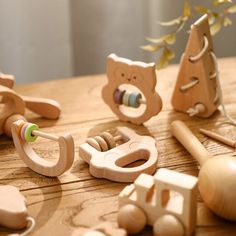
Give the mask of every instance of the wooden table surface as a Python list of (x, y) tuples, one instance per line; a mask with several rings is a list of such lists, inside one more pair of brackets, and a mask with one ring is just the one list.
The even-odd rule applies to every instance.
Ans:
[[(9, 184), (18, 187), (27, 199), (29, 214), (35, 218), (37, 225), (32, 235), (50, 235), (63, 236), (68, 235), (75, 229), (81, 229), (95, 225), (100, 222), (107, 221), (115, 222), (118, 208), (118, 195), (125, 185), (102, 179), (95, 179), (88, 173), (88, 166), (78, 156), (78, 146), (85, 141), (86, 137), (95, 135), (102, 131), (120, 126), (129, 126), (141, 134), (155, 137), (159, 154), (158, 168), (164, 167), (196, 176), (198, 175), (199, 167), (197, 163), (188, 153), (170, 134), (169, 125), (173, 120), (179, 119), (184, 121), (213, 155), (227, 154), (235, 154), (234, 149), (208, 139), (198, 132), (198, 128), (216, 129), (228, 137), (234, 138), (236, 134), (236, 128), (222, 123), (225, 119), (219, 109), (210, 119), (191, 118), (184, 114), (176, 112), (171, 107), (170, 100), (176, 79), (178, 66), (171, 66), (166, 69), (158, 72), (158, 82), (156, 88), (163, 100), (163, 109), (157, 116), (152, 118), (142, 126), (138, 126), (127, 123), (120, 122), (101, 98), (101, 90), (106, 82), (106, 75), (90, 76), (45, 82), (21, 86), (16, 86), (16, 91), (23, 95), (45, 97), (54, 99), (61, 103), (62, 109), (62, 114), (59, 120), (55, 121), (45, 120), (30, 112), (25, 113), (28, 120), (37, 123), (44, 131), (59, 134), (69, 131), (73, 135), (76, 147), (75, 160), (71, 169), (58, 178), (49, 178), (40, 175), (27, 168), (16, 152), (12, 141), (3, 135), (0, 139), (0, 178), (1, 184)], [(207, 209), (199, 196), (198, 209), (198, 221), (195, 235), (236, 235), (236, 224), (225, 221), (215, 216)], [(235, 80), (236, 68), (236, 58), (219, 59), (219, 64), (221, 71), (221, 80), (226, 107), (230, 114), (236, 118), (236, 84)], [(56, 160), (58, 155), (58, 143), (44, 139), (38, 139), (33, 145), (36, 151), (44, 157)], [(152, 235), (151, 227), (147, 228), (141, 235)], [(0, 235), (5, 235), (10, 232), (0, 227)]]

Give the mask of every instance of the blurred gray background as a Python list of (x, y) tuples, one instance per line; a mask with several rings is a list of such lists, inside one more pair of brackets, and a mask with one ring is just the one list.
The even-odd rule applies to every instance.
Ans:
[[(41, 0), (0, 0), (0, 71), (13, 74), (17, 77), (17, 83), (30, 83), (45, 80), (62, 78), (80, 75), (99, 73), (105, 73), (106, 56), (113, 52), (120, 56), (129, 58), (135, 60), (141, 60), (147, 62), (156, 61), (157, 55), (143, 51), (140, 46), (146, 44), (145, 37), (158, 37), (172, 29), (160, 27), (156, 21), (166, 21), (181, 15), (183, 0), (104, 0), (59, 0), (55, 1)], [(216, 53), (219, 57), (236, 56), (236, 13), (232, 18), (234, 25), (224, 29), (214, 37), (214, 45)], [(177, 42), (174, 48), (176, 55), (174, 62), (177, 63), (185, 47), (187, 39), (186, 29), (177, 37)], [(197, 1), (205, 5), (207, 1)]]

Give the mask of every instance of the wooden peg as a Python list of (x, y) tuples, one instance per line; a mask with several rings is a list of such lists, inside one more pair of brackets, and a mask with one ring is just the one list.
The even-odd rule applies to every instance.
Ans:
[(216, 69), (211, 54), (213, 51), (213, 45), (207, 15), (205, 15), (202, 17), (191, 26), (191, 31), (187, 45), (186, 49), (182, 57), (180, 68), (175, 87), (172, 97), (172, 104), (174, 108), (178, 111), (184, 112), (189, 114), (190, 116), (207, 117), (211, 116), (216, 110), (220, 103), (217, 91), (217, 83), (215, 73), (216, 75)]
[[(173, 171), (166, 169), (159, 169), (154, 176), (142, 174), (136, 179), (134, 183), (124, 188), (119, 195), (118, 225), (126, 229), (128, 233), (140, 233), (146, 224), (153, 226), (154, 235), (174, 235), (178, 236), (185, 235), (190, 236), (194, 232), (196, 224), (197, 194), (197, 185), (198, 179), (195, 177)], [(176, 234), (168, 234), (173, 232)]]
[(199, 181), (198, 188), (203, 200), (210, 209), (218, 215), (224, 218), (229, 220), (236, 221), (236, 205), (231, 203), (236, 200), (236, 190), (231, 186), (236, 186), (236, 173), (235, 169), (236, 165), (236, 161), (235, 157), (229, 156), (220, 156), (212, 157), (204, 147), (183, 122), (179, 121), (174, 121), (171, 125), (170, 129), (173, 136), (175, 136), (178, 140), (193, 156), (200, 163), (201, 167), (199, 174)]
[[(110, 136), (106, 131), (106, 136), (103, 132), (100, 137), (104, 139), (107, 144), (109, 148), (108, 150), (102, 148), (102, 144), (99, 140), (94, 138), (93, 142), (85, 143), (79, 146), (79, 156), (85, 161), (89, 164), (89, 170), (91, 174), (95, 177), (100, 178), (104, 178), (119, 182), (131, 182), (135, 180), (140, 173), (147, 173), (151, 174), (155, 172), (157, 167), (157, 163), (158, 155), (156, 147), (155, 141), (152, 137), (146, 136), (140, 136), (130, 129), (125, 127), (118, 127), (117, 130), (119, 135), (116, 137), (116, 141), (121, 138), (126, 141), (126, 142), (118, 146), (116, 146), (115, 140), (110, 133)], [(143, 164), (135, 167), (129, 168), (124, 167), (138, 160), (146, 160)]]
[(230, 146), (234, 148), (236, 148), (236, 141), (233, 140), (225, 137), (219, 134), (218, 133), (203, 129), (198, 130), (203, 134), (218, 141)]
[[(119, 57), (114, 54), (108, 55), (107, 64), (107, 72), (108, 82), (102, 90), (102, 96), (105, 102), (111, 109), (120, 119), (124, 121), (128, 121), (135, 124), (141, 124), (148, 120), (153, 116), (157, 115), (161, 111), (162, 107), (162, 101), (159, 95), (155, 90), (156, 82), (156, 77), (155, 64), (151, 63), (147, 64), (143, 62), (136, 62), (123, 58)], [(137, 87), (136, 88), (140, 91), (131, 93), (120, 89), (120, 86), (125, 85)], [(140, 111), (138, 108), (141, 104), (145, 104), (145, 109)], [(133, 108), (123, 109), (128, 106)], [(142, 94), (145, 98), (141, 98)]]
[(35, 136), (39, 136), (56, 141), (59, 143), (60, 152), (58, 161), (55, 164), (49, 161), (47, 161), (38, 156), (26, 140), (22, 138), (22, 134), (25, 135), (26, 130), (22, 130), (26, 122), (21, 120), (17, 120), (19, 121), (14, 122), (12, 126), (12, 135), (16, 150), (21, 158), (26, 164), (30, 168), (36, 172), (43, 175), (51, 177), (59, 176), (60, 175), (70, 168), (73, 163), (74, 157), (74, 142), (72, 136), (68, 133), (62, 136), (56, 137), (58, 136), (47, 134), (37, 130), (32, 130), (30, 136), (34, 140)]

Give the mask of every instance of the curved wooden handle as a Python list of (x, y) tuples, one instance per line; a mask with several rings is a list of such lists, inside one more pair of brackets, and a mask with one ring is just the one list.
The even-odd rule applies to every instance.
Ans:
[(61, 111), (59, 103), (53, 100), (49, 99), (33, 97), (21, 96), (24, 101), (27, 108), (36, 113), (40, 115), (45, 118), (50, 119), (58, 119), (60, 115)]
[(193, 134), (190, 130), (182, 121), (176, 120), (171, 123), (170, 128), (172, 134), (188, 151), (200, 164), (202, 166), (206, 160), (212, 157), (211, 155), (205, 148), (197, 138)]

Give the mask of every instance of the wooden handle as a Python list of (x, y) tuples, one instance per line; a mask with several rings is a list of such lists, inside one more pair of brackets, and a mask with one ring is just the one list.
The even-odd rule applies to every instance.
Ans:
[(48, 119), (55, 119), (59, 118), (60, 114), (61, 111), (60, 106), (56, 101), (50, 99), (40, 98), (33, 97), (21, 96), (24, 101), (27, 108), (36, 113)]
[(200, 164), (202, 166), (206, 160), (212, 157), (211, 155), (205, 148), (201, 143), (193, 134), (185, 124), (181, 121), (175, 120), (177, 121), (173, 121), (170, 127), (170, 128), (172, 135), (176, 137), (176, 138), (188, 151)]

